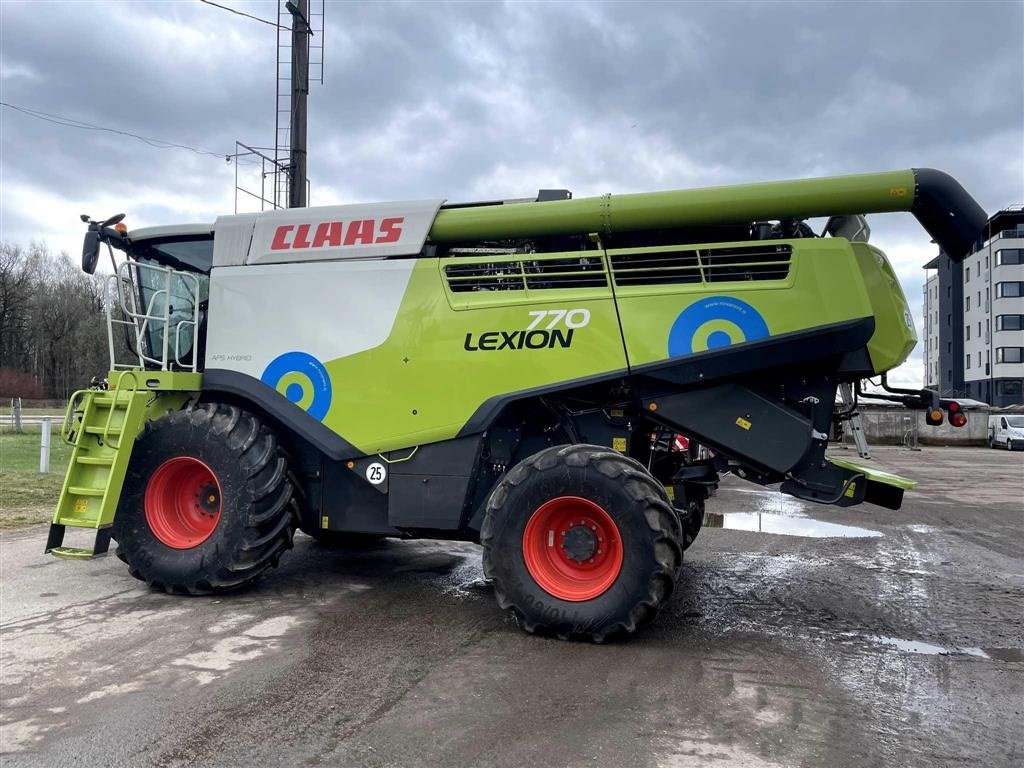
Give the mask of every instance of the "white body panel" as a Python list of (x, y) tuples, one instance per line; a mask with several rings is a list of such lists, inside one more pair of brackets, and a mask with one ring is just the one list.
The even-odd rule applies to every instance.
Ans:
[(251, 265), (360, 259), (378, 259), (395, 256), (415, 255), (420, 252), (443, 200), (431, 200), (333, 206), (270, 211), (256, 215), (253, 233), (245, 263)]
[(307, 263), (215, 268), (211, 275), (206, 367), (228, 369), (261, 378), (270, 362), (283, 354), (298, 351), (325, 362), (379, 346), (388, 338), (416, 261), (408, 260)]
[(254, 213), (221, 216), (217, 218), (215, 225), (215, 232), (212, 267), (243, 265), (247, 257), (253, 234), (255, 223), (260, 214)]

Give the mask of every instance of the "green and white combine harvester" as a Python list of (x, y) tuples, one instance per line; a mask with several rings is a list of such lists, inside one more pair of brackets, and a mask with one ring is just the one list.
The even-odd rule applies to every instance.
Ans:
[[(824, 455), (831, 428), (854, 410), (836, 411), (836, 390), (901, 365), (917, 342), (911, 312), (887, 257), (867, 242), (866, 214), (909, 210), (950, 258), (962, 259), (985, 225), (985, 213), (954, 179), (938, 171), (919, 170), (575, 200), (564, 190), (542, 190), (536, 200), (449, 205), (437, 200), (295, 209), (218, 217), (216, 223), (127, 231), (118, 217), (88, 224), (82, 268), (93, 273), (102, 243), (126, 252), (110, 279), (108, 387), (78, 391), (69, 407), (62, 433), (74, 450), (46, 548), (56, 556), (87, 557), (105, 552), (112, 538), (133, 576), (168, 592), (201, 595), (243, 587), (277, 564), (299, 530), (322, 542), (351, 542), (375, 536), (479, 541), (497, 599), (527, 630), (597, 640), (635, 629), (653, 616), (674, 590), (684, 551), (700, 530), (705, 502), (724, 471), (808, 501), (846, 506), (867, 502), (896, 509), (912, 482)], [(888, 389), (888, 398), (962, 426), (964, 413), (932, 391)], [(89, 550), (63, 546), (68, 527), (96, 530)], [(818, 236), (805, 220), (830, 217)], [(680, 450), (684, 436), (702, 450)]]

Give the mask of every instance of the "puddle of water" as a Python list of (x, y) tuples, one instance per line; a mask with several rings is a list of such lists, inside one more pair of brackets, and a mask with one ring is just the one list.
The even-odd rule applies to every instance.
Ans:
[(777, 491), (769, 493), (763, 493), (757, 503), (757, 508), (759, 512), (769, 514), (803, 517), (804, 503), (789, 495)]
[(705, 512), (703, 526), (711, 528), (719, 528), (814, 538), (867, 538), (882, 537), (882, 533), (874, 530), (825, 522), (810, 518), (762, 512), (752, 513), (738, 512), (732, 513)]
[(990, 655), (983, 649), (975, 647), (945, 647), (919, 641), (906, 640), (882, 636), (868, 636), (864, 639), (880, 644), (889, 646), (905, 652), (928, 655), (965, 655), (988, 659)]

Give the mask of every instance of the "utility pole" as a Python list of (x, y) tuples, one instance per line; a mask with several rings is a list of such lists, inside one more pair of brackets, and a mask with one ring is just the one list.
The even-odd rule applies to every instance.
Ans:
[(289, 208), (305, 207), (307, 203), (306, 193), (307, 179), (307, 99), (309, 91), (309, 38), (312, 33), (309, 24), (309, 0), (288, 0), (286, 7), (292, 16), (291, 77), (292, 86), (290, 140), (290, 163)]

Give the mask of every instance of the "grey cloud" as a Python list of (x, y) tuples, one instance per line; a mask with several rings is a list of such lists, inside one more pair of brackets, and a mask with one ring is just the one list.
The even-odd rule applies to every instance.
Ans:
[[(522, 196), (541, 186), (564, 185), (584, 193), (693, 186), (926, 165), (954, 172), (989, 210), (1024, 199), (1022, 61), (1024, 10), (1019, 3), (768, 4), (764, 3), (408, 3), (328, 4), (326, 85), (314, 85), (310, 99), (310, 170), (316, 199), (377, 200), (441, 195), (456, 198)], [(273, 29), (198, 3), (2, 3), (3, 100), (226, 153), (237, 139), (265, 146), (273, 134)], [(233, 169), (221, 161), (176, 150), (156, 150), (129, 139), (49, 125), (3, 110), (2, 178), (85, 205), (102, 189), (147, 223), (230, 212)], [(874, 224), (878, 239), (924, 237), (908, 217), (882, 217)], [(31, 238), (17, 200), (3, 196), (4, 238)], [(239, 9), (273, 19), (275, 3), (242, 3)]]

